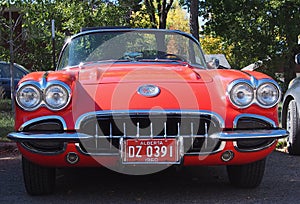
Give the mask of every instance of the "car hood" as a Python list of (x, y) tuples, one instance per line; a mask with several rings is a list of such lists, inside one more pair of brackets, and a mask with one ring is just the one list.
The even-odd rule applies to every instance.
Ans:
[(85, 66), (81, 66), (78, 70), (78, 81), (83, 84), (96, 84), (119, 83), (137, 83), (139, 82), (146, 83), (164, 82), (168, 83), (184, 83), (188, 82), (207, 83), (212, 82), (212, 77), (204, 73), (205, 72), (200, 73), (200, 69), (196, 69), (191, 67), (186, 64), (153, 64), (147, 65), (143, 64), (129, 65), (123, 65), (113, 64), (108, 66), (106, 65), (101, 65), (93, 66), (89, 65)]

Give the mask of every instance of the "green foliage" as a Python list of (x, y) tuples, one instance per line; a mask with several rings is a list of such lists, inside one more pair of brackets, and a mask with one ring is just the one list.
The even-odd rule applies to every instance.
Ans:
[(151, 28), (156, 27), (156, 24), (151, 21), (151, 18), (147, 10), (145, 5), (142, 5), (141, 9), (137, 11), (133, 11), (131, 15), (131, 18), (130, 23), (132, 27), (137, 28)]
[[(297, 44), (300, 24), (300, 1), (296, 0), (247, 0), (222, 0), (218, 1), (212, 0), (201, 1), (200, 8), (202, 8), (201, 13), (206, 19), (205, 29), (205, 33), (219, 37), (225, 42), (232, 46), (232, 57), (230, 61), (232, 62), (232, 67), (239, 68), (251, 63), (259, 59), (265, 59), (267, 55), (273, 59), (268, 66), (273, 67), (272, 72), (277, 72), (279, 68), (285, 68), (285, 77), (287, 83), (295, 74), (292, 60), (294, 55), (299, 49)], [(279, 59), (283, 63), (278, 63)]]
[(173, 6), (170, 10), (168, 14), (167, 21), (167, 29), (180, 30), (185, 32), (189, 32), (189, 22), (186, 11), (182, 9), (177, 1), (176, 0), (173, 4)]
[[(81, 28), (86, 27), (123, 26), (139, 27), (148, 28), (158, 27), (156, 22), (160, 22), (159, 17), (164, 8), (171, 13), (167, 27), (173, 29), (187, 30), (188, 24), (178, 4), (175, 4), (175, 9), (172, 8), (170, 3), (162, 1), (148, 1), (153, 7), (146, 7), (145, 1), (139, 0), (118, 1), (96, 0), (92, 1), (72, 0), (59, 1), (47, 0), (26, 1), (22, 0), (16, 0), (13, 7), (17, 8), (18, 12), (22, 17), (22, 26), (21, 31), (14, 30), (14, 34), (13, 38), (14, 44), (14, 56), (15, 62), (23, 65), (32, 71), (45, 70), (53, 70), (51, 27), (51, 20), (55, 19), (55, 25), (56, 59), (58, 59), (59, 52), (64, 44), (65, 39), (69, 36), (79, 32)], [(7, 61), (9, 60), (9, 46), (7, 43), (9, 40), (9, 24), (8, 19), (0, 15), (0, 28), (2, 36), (0, 43), (0, 59)], [(4, 4), (0, 7), (0, 11), (7, 10), (8, 4)], [(17, 24), (13, 18), (13, 25)], [(160, 5), (162, 10), (159, 10), (158, 5)]]
[(1, 46), (0, 47), (0, 61), (8, 61), (9, 59), (8, 60), (9, 54), (8, 50)]
[(205, 35), (200, 38), (200, 42), (202, 46), (203, 50), (205, 54), (219, 54), (221, 53), (225, 55), (227, 60), (229, 60), (229, 63), (232, 64), (233, 64), (230, 60), (231, 58), (232, 60), (232, 46), (229, 45), (223, 42), (221, 38), (209, 36), (210, 35)]
[[(19, 12), (22, 16), (22, 32), (17, 41), (17, 36), (21, 33), (16, 33), (14, 37), (15, 52), (14, 53), (16, 62), (23, 65), (32, 71), (43, 70), (53, 70), (52, 57), (51, 19), (55, 19), (56, 60), (67, 36), (69, 36), (79, 32), (81, 28), (86, 27), (120, 26), (126, 26), (130, 25), (130, 10), (133, 11), (140, 8), (138, 0), (122, 1), (114, 3), (110, 3), (106, 1), (87, 1), (77, 0), (51, 1), (39, 0), (37, 1), (16, 1), (15, 7), (19, 8)], [(6, 29), (5, 34), (6, 38), (0, 40), (0, 58), (8, 61), (9, 57), (8, 49), (3, 44), (8, 41), (9, 29)], [(4, 21), (0, 21), (1, 25), (8, 25), (7, 19), (4, 19)], [(4, 27), (0, 26), (2, 33)]]

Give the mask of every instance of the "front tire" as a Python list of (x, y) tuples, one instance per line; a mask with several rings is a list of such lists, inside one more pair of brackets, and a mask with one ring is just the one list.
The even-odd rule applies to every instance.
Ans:
[(242, 165), (235, 165), (227, 166), (227, 171), (230, 183), (235, 186), (237, 187), (246, 188), (254, 188), (260, 185), (261, 182), (264, 174), (266, 159), (265, 159), (251, 163)]
[(294, 155), (300, 155), (300, 130), (299, 113), (297, 108), (297, 104), (295, 100), (291, 100), (288, 105), (288, 107), (286, 117), (286, 127), (289, 132), (289, 135), (287, 139), (288, 146), (288, 150), (289, 154)]
[(28, 194), (33, 195), (43, 195), (50, 194), (54, 191), (55, 183), (55, 168), (51, 168), (40, 166), (36, 164), (35, 164), (23, 157), (22, 158), (23, 176), (26, 190)]

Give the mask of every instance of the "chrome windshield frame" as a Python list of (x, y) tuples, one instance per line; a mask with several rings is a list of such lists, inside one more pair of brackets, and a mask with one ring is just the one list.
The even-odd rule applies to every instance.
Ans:
[(196, 44), (200, 52), (201, 57), (200, 61), (204, 64), (194, 64), (189, 64), (197, 68), (207, 69), (203, 50), (202, 49), (199, 42), (190, 34), (177, 30), (157, 29), (153, 29), (133, 28), (122, 28), (114, 29), (108, 28), (110, 29), (97, 29), (84, 31), (74, 35), (67, 39), (61, 51), (59, 56), (58, 61), (56, 68), (56, 71), (64, 69), (66, 67), (61, 65), (62, 57), (66, 49), (71, 42), (77, 38), (81, 37), (86, 35), (99, 33), (116, 32), (123, 32), (123, 33), (127, 32), (131, 32), (152, 33), (165, 33), (171, 35), (181, 35), (189, 39)]

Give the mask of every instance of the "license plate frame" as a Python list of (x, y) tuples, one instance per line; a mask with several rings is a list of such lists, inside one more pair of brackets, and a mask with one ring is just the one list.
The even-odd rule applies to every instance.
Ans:
[(158, 139), (124, 139), (121, 144), (122, 148), (121, 151), (122, 163), (125, 164), (179, 164), (181, 159), (180, 154), (180, 143), (178, 139), (174, 138), (168, 138)]

